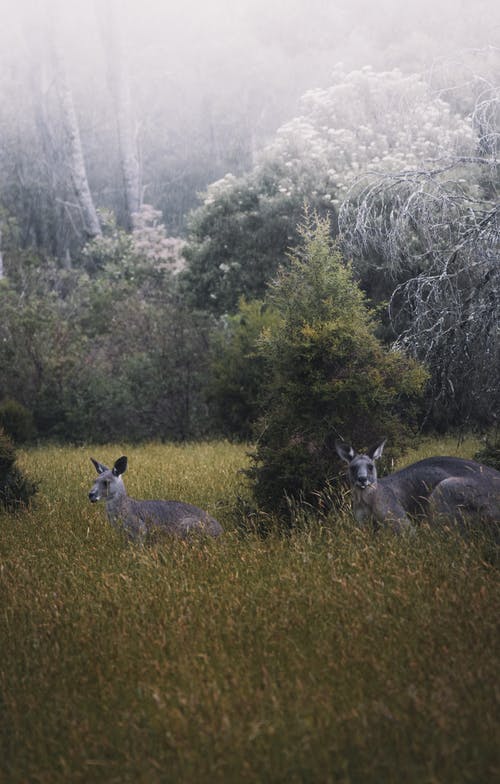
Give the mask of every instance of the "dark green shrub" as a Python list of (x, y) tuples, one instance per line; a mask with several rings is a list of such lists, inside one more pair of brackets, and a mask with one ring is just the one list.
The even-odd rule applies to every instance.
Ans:
[(257, 447), (254, 454), (254, 464), (250, 471), (257, 501), (265, 509), (283, 512), (299, 499), (314, 504), (327, 479), (338, 473), (332, 443), (337, 437), (351, 442), (360, 450), (384, 436), (388, 436), (393, 455), (403, 447), (408, 437), (408, 425), (414, 416), (427, 374), (417, 363), (398, 352), (386, 350), (374, 334), (376, 325), (362, 293), (331, 239), (328, 220), (307, 217), (300, 230), (302, 245), (290, 258), (290, 267), (282, 270), (270, 290), (270, 300), (281, 316), (277, 325), (266, 332), (261, 340), (260, 349), (268, 364), (269, 371), (266, 387), (269, 403), (266, 415), (260, 419)]
[(248, 439), (252, 437), (254, 424), (261, 412), (264, 401), (265, 378), (268, 372), (266, 359), (258, 349), (259, 340), (264, 330), (272, 328), (280, 316), (272, 307), (260, 300), (248, 301), (241, 299), (237, 313), (222, 320), (212, 342), (211, 379), (209, 391), (209, 397), (215, 431), (229, 438)]
[[(209, 336), (214, 324), (205, 313), (189, 310), (177, 293), (175, 282), (163, 264), (129, 254), (119, 262), (119, 252), (126, 248), (120, 233), (118, 239), (95, 241), (89, 249), (92, 277), (76, 269), (64, 270), (54, 262), (20, 259), (0, 287), (0, 400), (16, 400), (33, 413), (37, 437), (74, 442), (162, 439), (188, 440), (205, 435), (210, 426), (206, 396), (209, 354)], [(11, 416), (5, 428), (16, 442), (19, 433), (10, 428)]]
[(483, 464), (487, 465), (500, 471), (500, 432), (496, 431), (495, 435), (486, 438), (484, 445), (474, 456), (474, 459)]
[(265, 161), (249, 174), (238, 178), (229, 175), (209, 188), (204, 203), (191, 214), (189, 222), (189, 240), (184, 252), (188, 264), (181, 277), (185, 287), (186, 295), (195, 307), (207, 309), (217, 314), (234, 313), (242, 296), (248, 299), (258, 299), (265, 295), (267, 283), (276, 273), (279, 264), (285, 262), (287, 249), (297, 241), (297, 225), (302, 214), (305, 194), (312, 202), (314, 186), (305, 189), (304, 183), (291, 194), (283, 192), (282, 181), (287, 171), (285, 162)]
[(26, 477), (16, 464), (16, 458), (14, 446), (8, 436), (0, 428), (0, 505), (10, 511), (14, 510), (20, 506), (27, 506), (36, 491), (36, 485)]
[(0, 404), (0, 426), (9, 437), (16, 443), (25, 443), (33, 438), (35, 431), (33, 416), (31, 412), (24, 406), (20, 403), (12, 399), (8, 399)]

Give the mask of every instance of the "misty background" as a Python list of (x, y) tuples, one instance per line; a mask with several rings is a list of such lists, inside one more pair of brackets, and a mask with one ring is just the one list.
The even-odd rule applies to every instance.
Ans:
[(308, 89), (328, 86), (335, 63), (342, 62), (347, 72), (368, 64), (378, 71), (397, 67), (408, 73), (419, 72), (430, 76), (439, 62), (461, 63), (466, 52), (500, 43), (500, 11), (495, 0), (421, 0), (407, 5), (391, 0), (374, 3), (355, 0), (229, 0), (170, 2), (125, 0), (121, 2), (37, 2), (4, 0), (0, 32), (1, 110), (4, 139), (2, 162), (14, 152), (5, 149), (5, 131), (11, 138), (16, 128), (18, 145), (26, 144), (25, 155), (40, 158), (37, 146), (45, 134), (45, 144), (57, 146), (57, 128), (48, 128), (56, 111), (53, 60), (56, 47), (63, 56), (75, 105), (89, 182), (96, 204), (120, 211), (120, 174), (117, 156), (116, 109), (113, 103), (113, 48), (119, 38), (123, 53), (118, 67), (129, 85), (136, 142), (140, 157), (142, 199), (161, 210), (169, 233), (183, 234), (187, 211), (197, 203), (197, 193), (228, 171), (238, 175), (251, 167), (256, 154), (281, 124), (297, 114), (299, 97)]
[(268, 287), (300, 238), (305, 202), (310, 214), (326, 219), (361, 288), (377, 312), (379, 339), (422, 362), (430, 376), (419, 426), (491, 426), (498, 414), (500, 395), (498, 312), (500, 305), (498, 250), (500, 7), (494, 0), (425, 0), (403, 5), (397, 0), (375, 3), (352, 0), (217, 0), (210, 2), (1, 0), (0, 43), (0, 424), (26, 436), (86, 440), (193, 438), (212, 433), (250, 439), (268, 400), (262, 392), (270, 373), (266, 358), (258, 356), (258, 335), (273, 322)]

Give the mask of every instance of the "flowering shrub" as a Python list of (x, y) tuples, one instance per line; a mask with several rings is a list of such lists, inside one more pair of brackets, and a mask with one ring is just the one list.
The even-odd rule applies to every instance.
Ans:
[(346, 74), (339, 65), (333, 73), (333, 85), (329, 88), (311, 90), (304, 95), (301, 102), (302, 114), (283, 126), (265, 153), (265, 158), (280, 158), (288, 175), (284, 177), (280, 187), (289, 195), (309, 182), (314, 186), (311, 194), (338, 207), (359, 175), (371, 170), (396, 171), (415, 168), (424, 160), (450, 154), (471, 152), (473, 148), (473, 134), (469, 121), (452, 112), (447, 103), (435, 96), (420, 75), (404, 75), (398, 70), (378, 73), (368, 67)]
[(378, 73), (368, 67), (346, 74), (340, 66), (334, 71), (332, 87), (308, 91), (302, 98), (300, 115), (281, 127), (250, 173), (238, 178), (229, 174), (208, 187), (202, 206), (192, 215), (187, 251), (189, 286), (198, 305), (208, 305), (217, 311), (234, 310), (241, 295), (261, 296), (287, 249), (297, 241), (296, 229), (305, 200), (321, 214), (330, 213), (334, 219), (332, 225), (334, 232), (336, 211), (360, 175), (378, 170), (387, 172), (414, 169), (423, 161), (455, 153), (465, 154), (473, 151), (474, 135), (470, 122), (453, 112), (447, 103), (434, 95), (421, 76), (407, 76), (396, 70)]

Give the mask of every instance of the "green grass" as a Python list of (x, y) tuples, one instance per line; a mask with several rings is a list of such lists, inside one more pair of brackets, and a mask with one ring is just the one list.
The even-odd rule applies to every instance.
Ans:
[[(367, 782), (433, 784), (494, 782), (498, 776), (498, 676), (500, 585), (485, 543), (464, 541), (450, 534), (421, 531), (410, 541), (385, 535), (374, 537), (355, 530), (347, 517), (323, 526), (314, 523), (285, 537), (240, 536), (232, 527), (231, 508), (243, 485), (239, 469), (247, 463), (245, 448), (222, 443), (193, 446), (104, 447), (100, 450), (43, 448), (23, 452), (21, 466), (42, 485), (34, 510), (0, 518), (0, 780), (10, 783), (137, 782)], [(89, 455), (109, 464), (123, 452), (129, 455), (128, 491), (135, 496), (181, 498), (209, 508), (228, 529), (222, 541), (197, 544), (169, 541), (149, 549), (130, 546), (106, 522), (104, 508), (90, 505), (86, 497), (94, 475)], [(433, 450), (451, 452), (455, 444)]]

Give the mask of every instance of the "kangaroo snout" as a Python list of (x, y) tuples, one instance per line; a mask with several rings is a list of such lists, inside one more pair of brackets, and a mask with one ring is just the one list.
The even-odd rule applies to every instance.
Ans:
[(89, 499), (92, 503), (96, 503), (99, 499), (99, 496), (97, 491), (93, 490), (91, 490), (88, 495)]

